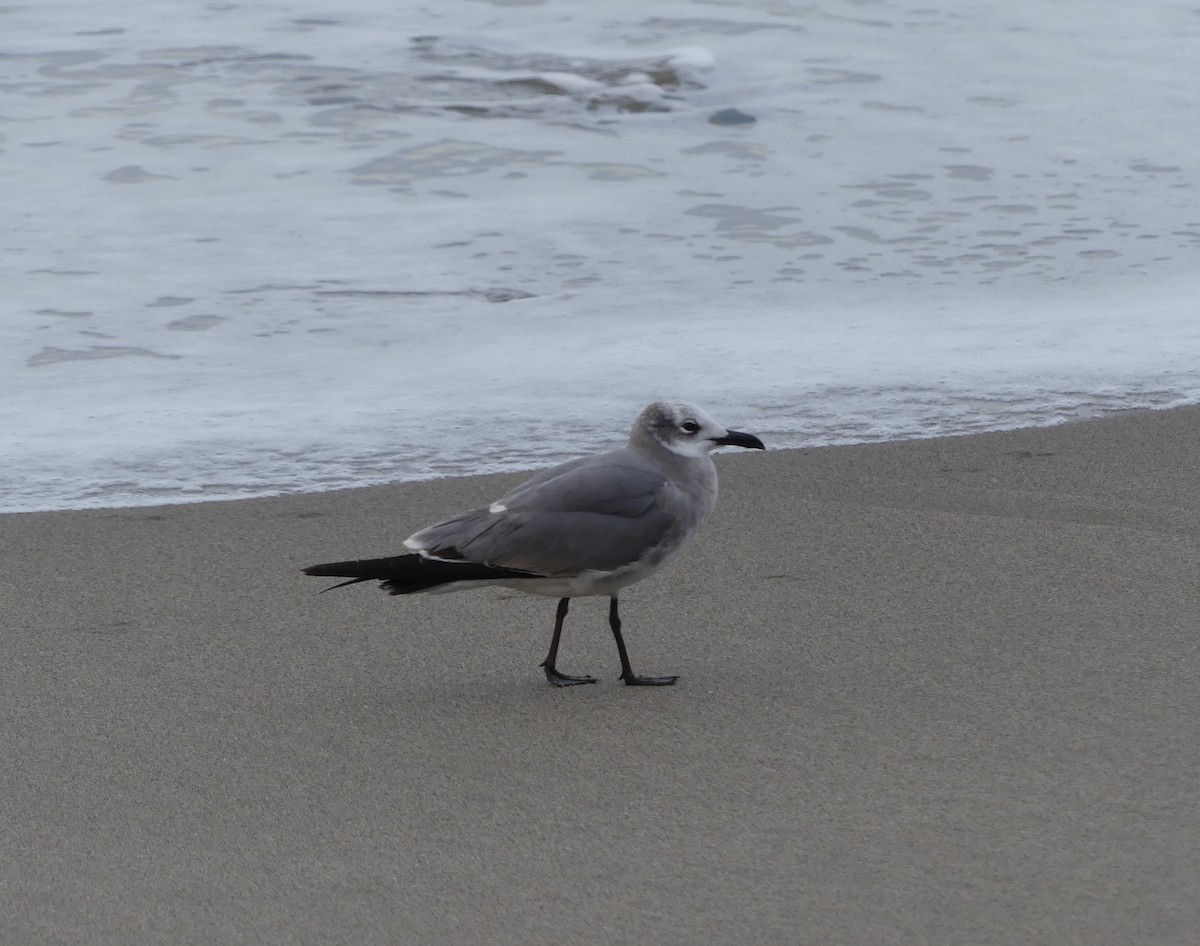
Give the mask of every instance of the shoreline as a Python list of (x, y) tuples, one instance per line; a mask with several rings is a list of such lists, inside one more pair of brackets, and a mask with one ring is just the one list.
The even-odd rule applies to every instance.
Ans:
[(1190, 839), (1200, 834), (1200, 640), (1194, 610), (1200, 543), (1200, 406), (961, 436), (717, 456), (723, 493), (711, 523), (679, 560), (621, 597), (626, 637), (638, 672), (682, 674), (677, 687), (647, 691), (623, 688), (600, 602), (575, 602), (563, 638), (562, 669), (599, 676), (598, 685), (555, 691), (538, 670), (553, 625), (553, 602), (496, 590), (395, 600), (365, 584), (318, 596), (325, 584), (298, 571), (315, 560), (397, 554), (402, 538), (431, 520), (490, 500), (530, 474), (479, 475), (264, 498), (0, 515), (7, 629), (0, 646), (0, 750), (11, 763), (0, 807), (10, 854), (0, 872), (0, 941), (125, 944), (332, 941), (508, 944), (773, 941), (881, 943), (1190, 943), (1200, 925), (1200, 883)]
[[(0, 510), (0, 517), (9, 516), (157, 509), (184, 506), (245, 502), (339, 493), (362, 489), (387, 489), (438, 481), (493, 477), (521, 480), (575, 457), (571, 455), (542, 465), (502, 472), (465, 472), (425, 478), (403, 479), (371, 484), (334, 487), (327, 489), (269, 493), (247, 496), (186, 499), (169, 502), (149, 502), (130, 505), (105, 505), (25, 510)], [(1003, 427), (985, 430), (903, 437), (895, 439), (780, 447), (767, 446), (767, 452), (778, 453), (850, 449), (935, 441), (948, 441), (966, 438), (1049, 429), (1101, 422), (1117, 418), (1200, 408), (1200, 404), (1186, 404), (1172, 407), (1134, 407), (1113, 409), (1093, 417), (1053, 422), (1039, 425)], [(615, 437), (612, 442), (597, 449), (597, 453), (620, 446), (623, 441)]]

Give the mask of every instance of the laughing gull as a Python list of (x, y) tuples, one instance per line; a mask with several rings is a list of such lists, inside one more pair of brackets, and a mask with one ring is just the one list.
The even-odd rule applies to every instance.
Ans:
[(610, 596), (609, 623), (618, 649), (624, 683), (633, 686), (674, 685), (678, 676), (639, 676), (633, 673), (621, 631), (617, 600), (620, 590), (651, 575), (680, 553), (712, 512), (718, 496), (718, 475), (709, 454), (721, 445), (765, 449), (758, 437), (723, 427), (699, 407), (679, 401), (649, 404), (634, 423), (627, 445), (611, 452), (577, 459), (537, 474), (489, 506), (466, 512), (418, 531), (403, 543), (414, 554), (316, 565), (304, 569), (306, 575), (349, 578), (329, 589), (376, 579), (389, 594), (442, 593), (495, 585), (559, 599), (550, 649), (542, 666), (549, 682), (559, 687), (596, 682), (593, 677), (568, 675), (557, 671), (556, 660), (563, 625), (572, 596)]

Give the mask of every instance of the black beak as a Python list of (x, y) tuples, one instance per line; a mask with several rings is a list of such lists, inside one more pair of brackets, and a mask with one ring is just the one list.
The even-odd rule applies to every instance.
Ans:
[(751, 449), (765, 450), (765, 446), (759, 438), (751, 434), (733, 430), (728, 430), (725, 436), (717, 438), (712, 438), (714, 443), (720, 446), (736, 446)]

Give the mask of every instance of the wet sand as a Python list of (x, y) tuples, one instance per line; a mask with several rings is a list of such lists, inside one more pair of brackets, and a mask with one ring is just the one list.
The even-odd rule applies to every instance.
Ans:
[(435, 518), (490, 499), (521, 477), (482, 477), (273, 499), (188, 506), (0, 516), (4, 611), (1, 651), (0, 942), (17, 944), (480, 943), (1131, 944), (1193, 944), (1200, 926), (1200, 630), (1196, 614), (1200, 536), (1200, 409), (1176, 409), (1043, 429), (893, 444), (721, 456), (722, 500), (706, 532), (678, 563), (622, 596), (627, 641), (638, 672), (682, 674), (674, 689), (624, 688), (601, 599), (576, 600), (564, 636), (560, 670), (599, 675), (599, 685), (554, 690), (539, 672), (553, 623), (553, 601), (491, 591), (397, 600), (363, 584), (318, 597), (326, 582), (299, 573), (311, 562), (397, 553), (406, 534)]

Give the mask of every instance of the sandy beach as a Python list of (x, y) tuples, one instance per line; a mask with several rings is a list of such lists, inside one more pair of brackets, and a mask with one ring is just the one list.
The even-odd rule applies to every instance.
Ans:
[(559, 668), (601, 677), (599, 685), (554, 690), (539, 671), (553, 624), (553, 601), (498, 592), (394, 599), (366, 584), (318, 596), (328, 582), (300, 574), (312, 562), (398, 553), (405, 535), (434, 519), (489, 500), (521, 477), (481, 477), (231, 503), (0, 516), (3, 557), (0, 944), (762, 944), (1194, 944), (1200, 929), (1200, 641), (1196, 609), (1200, 532), (1200, 409), (1186, 408), (1041, 429), (902, 443), (720, 456), (723, 495), (713, 522), (679, 562), (622, 596), (627, 641), (639, 672), (681, 674), (676, 688), (624, 688), (601, 598), (574, 602)]

